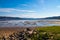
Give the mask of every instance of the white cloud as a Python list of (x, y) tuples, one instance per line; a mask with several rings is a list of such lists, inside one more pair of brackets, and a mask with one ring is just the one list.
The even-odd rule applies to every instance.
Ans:
[(15, 9), (7, 8), (0, 8), (0, 12), (10, 12)]
[(60, 5), (58, 5), (57, 8), (60, 8)]
[(23, 10), (11, 8), (0, 8), (0, 12), (11, 12), (15, 11), (20, 12), (34, 12), (36, 11), (27, 10)]
[(41, 18), (42, 16), (40, 14), (36, 13), (29, 13), (25, 14), (21, 14), (20, 17), (27, 18)]

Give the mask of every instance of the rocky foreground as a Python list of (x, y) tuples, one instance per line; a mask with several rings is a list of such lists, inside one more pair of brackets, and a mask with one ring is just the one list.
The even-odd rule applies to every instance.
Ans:
[[(0, 29), (0, 40), (60, 40), (60, 33), (57, 33), (55, 31), (59, 32), (56, 30), (57, 28), (60, 28), (60, 27), (36, 27), (36, 28), (17, 28), (17, 27), (16, 28), (12, 28), (12, 29), (10, 28), (7, 29), (5, 28), (3, 29), (2, 28)], [(4, 32), (2, 30), (4, 30)], [(56, 29), (53, 28), (56, 28)], [(2, 34), (4, 34), (2, 35)], [(46, 31), (47, 30), (47, 31)], [(51, 30), (51, 31), (50, 30)], [(55, 31), (54, 31), (55, 30)], [(55, 32), (55, 33), (54, 32)]]

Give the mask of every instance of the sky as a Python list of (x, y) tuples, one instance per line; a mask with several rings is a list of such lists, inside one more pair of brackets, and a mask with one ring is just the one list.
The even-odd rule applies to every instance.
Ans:
[(16, 17), (29, 18), (40, 18), (49, 17), (56, 16), (60, 16), (60, 0), (0, 0), (0, 16), (7, 16)]

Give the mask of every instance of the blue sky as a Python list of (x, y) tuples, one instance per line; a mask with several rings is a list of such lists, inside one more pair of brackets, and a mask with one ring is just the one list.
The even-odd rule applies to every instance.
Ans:
[(40, 18), (47, 17), (56, 16), (60, 16), (60, 0), (0, 0), (0, 16), (6, 16), (19, 17), (23, 17), (26, 18), (24, 17), (29, 18)]

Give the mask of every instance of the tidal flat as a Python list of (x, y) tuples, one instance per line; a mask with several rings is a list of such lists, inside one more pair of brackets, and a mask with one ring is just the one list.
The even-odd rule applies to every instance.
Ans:
[(52, 19), (48, 20), (16, 20), (4, 21), (0, 21), (0, 27), (31, 27), (42, 26), (42, 27), (45, 26), (60, 26), (60, 20), (55, 19)]

